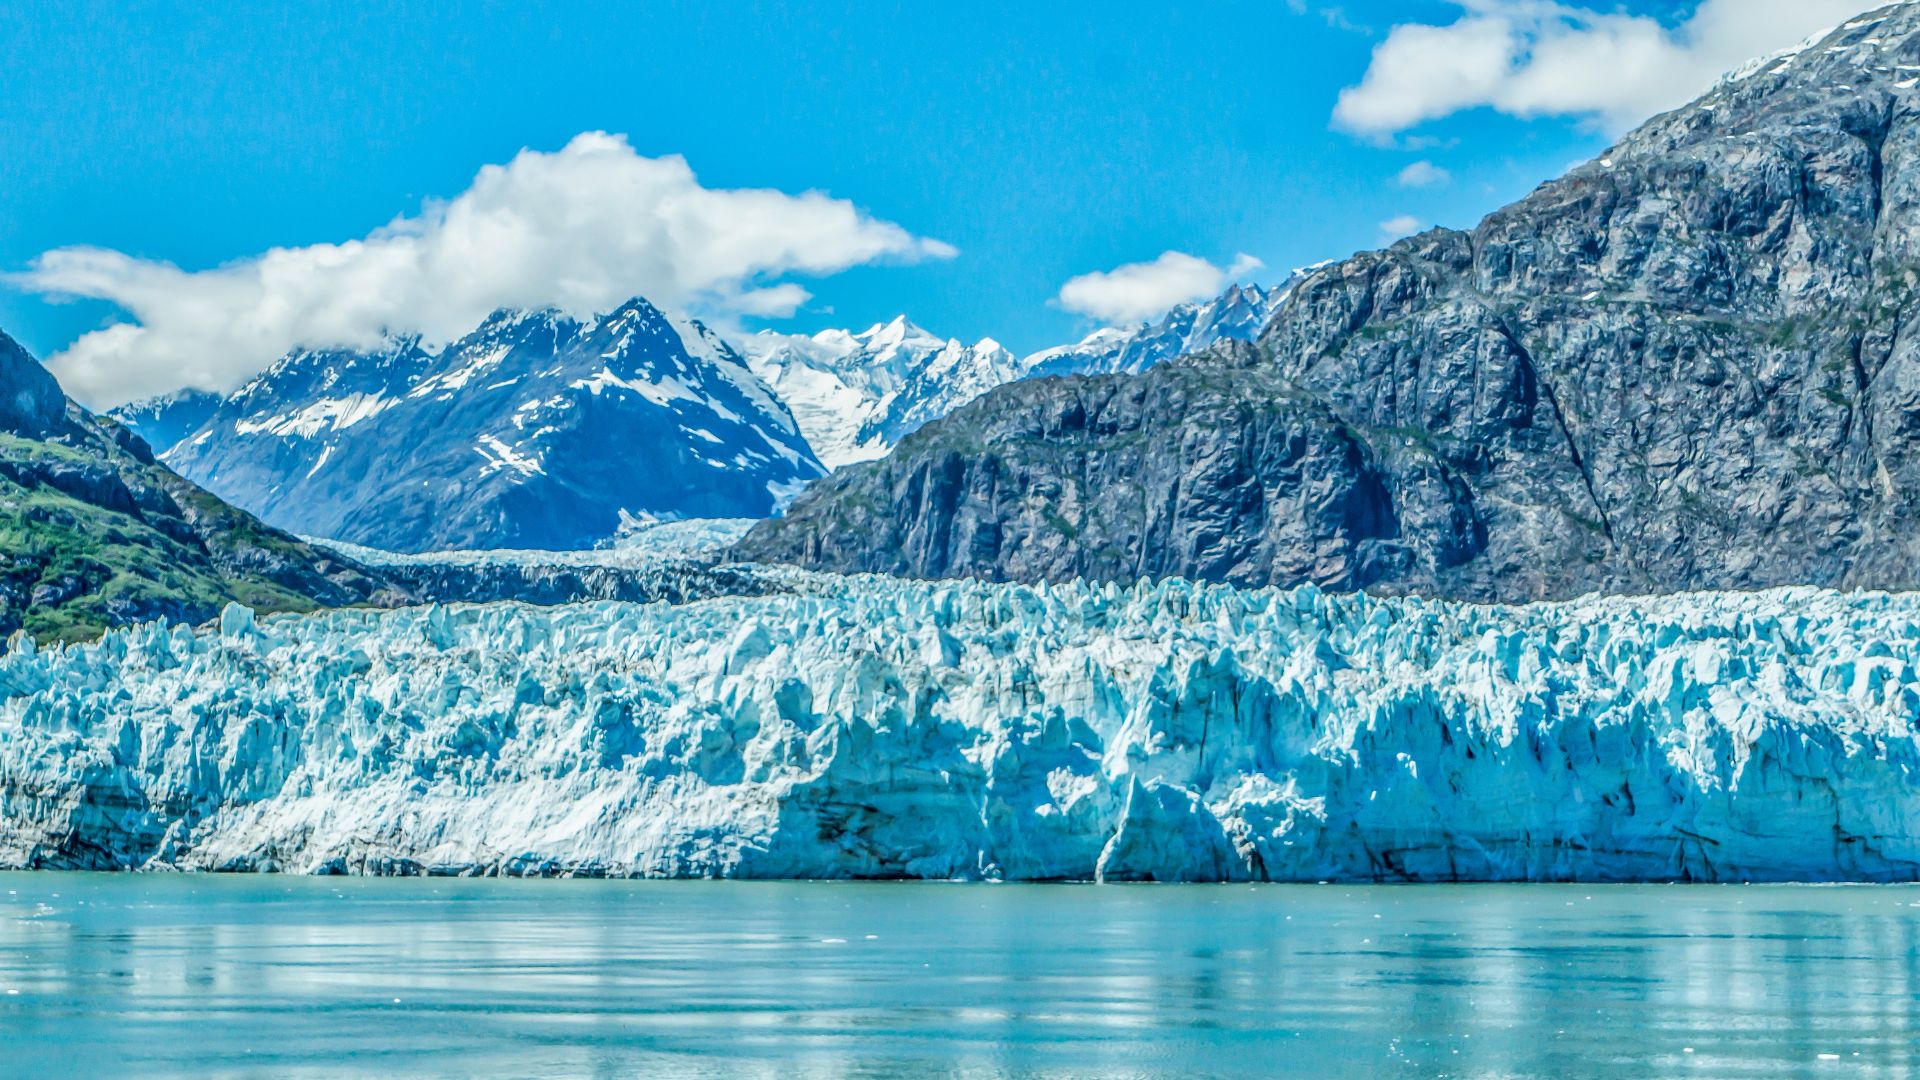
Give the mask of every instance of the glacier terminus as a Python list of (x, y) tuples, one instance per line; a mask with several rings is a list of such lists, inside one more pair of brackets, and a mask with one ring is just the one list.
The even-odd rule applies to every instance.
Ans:
[(1801, 589), (1494, 607), (1440, 601), (1158, 582), (1134, 585), (933, 583), (762, 569), (767, 593), (679, 603), (461, 604), (258, 618), (237, 604), (206, 628), (142, 624), (85, 644), (41, 648), (17, 636), (0, 667), (0, 863), (10, 867), (265, 870), (318, 873), (1153, 881), (1914, 880), (1920, 877), (1919, 597)]

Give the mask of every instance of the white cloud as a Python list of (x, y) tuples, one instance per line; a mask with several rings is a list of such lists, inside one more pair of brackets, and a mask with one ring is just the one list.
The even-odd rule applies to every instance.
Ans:
[(1428, 161), (1423, 160), (1414, 163), (1401, 170), (1396, 179), (1399, 186), (1406, 188), (1421, 188), (1441, 186), (1448, 184), (1452, 178), (1449, 171)]
[(1334, 29), (1356, 33), (1372, 33), (1368, 28), (1353, 21), (1348, 15), (1344, 6), (1317, 5), (1310, 7), (1305, 0), (1287, 0), (1288, 7), (1296, 15), (1317, 15), (1328, 26)]
[(1177, 305), (1214, 298), (1232, 284), (1264, 266), (1261, 261), (1242, 253), (1225, 269), (1203, 259), (1177, 251), (1167, 251), (1153, 261), (1129, 264), (1104, 272), (1093, 272), (1072, 278), (1061, 289), (1055, 301), (1065, 309), (1093, 317), (1108, 325), (1129, 325), (1156, 318)]
[(791, 314), (810, 294), (785, 275), (833, 273), (866, 263), (952, 257), (955, 249), (863, 214), (852, 203), (823, 194), (703, 187), (682, 157), (643, 158), (620, 136), (594, 132), (579, 135), (558, 152), (523, 151), (507, 164), (483, 167), (468, 190), (449, 201), (431, 203), (359, 240), (275, 250), (197, 273), (99, 248), (63, 248), (44, 253), (13, 281), (37, 292), (104, 299), (121, 307), (133, 321), (84, 335), (49, 362), (70, 393), (91, 406), (104, 407), (186, 385), (222, 390), (236, 385), (294, 346), (370, 346), (388, 332), (418, 332), (435, 341), (457, 337), (497, 308), (555, 306), (580, 314), (604, 311), (637, 294), (660, 304), (718, 316)]
[(1410, 215), (1403, 215), (1381, 222), (1379, 226), (1381, 243), (1388, 244), (1421, 231), (1425, 224), (1418, 218)]
[(1383, 138), (1459, 111), (1484, 106), (1518, 118), (1563, 115), (1595, 118), (1612, 131), (1621, 131), (1656, 113), (1685, 103), (1743, 61), (1788, 47), (1859, 12), (1869, 0), (1703, 0), (1690, 18), (1670, 29), (1654, 19), (1546, 0), (1452, 0), (1464, 14), (1446, 26), (1408, 24), (1395, 27), (1376, 49), (1362, 83), (1343, 91), (1335, 111), (1336, 124), (1353, 132)]

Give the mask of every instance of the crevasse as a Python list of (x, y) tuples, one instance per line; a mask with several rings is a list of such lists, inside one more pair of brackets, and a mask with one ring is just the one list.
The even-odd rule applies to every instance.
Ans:
[(478, 605), (266, 618), (230, 607), (216, 628), (137, 626), (84, 646), (40, 650), (19, 639), (0, 661), (0, 865), (324, 872), (1156, 880), (1909, 880), (1920, 876), (1920, 788), (1915, 785), (1920, 597), (1796, 590), (1504, 607), (1187, 585), (1029, 587), (806, 575), (787, 594), (679, 604)]

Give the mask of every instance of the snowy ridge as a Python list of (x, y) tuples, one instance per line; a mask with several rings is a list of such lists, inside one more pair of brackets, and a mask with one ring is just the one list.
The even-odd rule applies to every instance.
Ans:
[[(635, 299), (585, 322), (555, 310), (497, 312), (471, 333), (433, 352), (407, 337), (373, 351), (299, 349), (201, 415), (199, 398), (125, 409), (123, 420), (147, 432), (169, 466), (284, 529), (395, 550), (432, 551), (458, 548), (590, 548), (613, 539), (627, 520), (769, 515), (823, 472), (790, 413), (748, 369), (745, 360), (707, 327)], [(194, 431), (178, 434), (197, 415)]]
[[(1796, 45), (1748, 60), (1721, 77), (1711, 89), (1719, 90), (1744, 81), (1762, 73), (1777, 73), (1785, 70), (1799, 58), (1818, 48), (1838, 32), (1859, 30), (1880, 25), (1885, 17), (1868, 13), (1836, 26), (1829, 26), (1812, 34)], [(1895, 5), (1910, 0), (1896, 0)]]
[(138, 626), (83, 647), (38, 651), (18, 641), (0, 663), (0, 864), (300, 871), (1171, 880), (1699, 879), (1911, 880), (1920, 875), (1920, 597), (1795, 590), (1497, 608), (1389, 598), (1160, 585), (1049, 588), (795, 576), (798, 593), (673, 605), (463, 606), (262, 619), (230, 607), (217, 628)]
[(222, 400), (219, 395), (191, 389), (184, 389), (128, 404), (107, 413), (108, 417), (134, 430), (157, 451), (163, 451), (198, 431), (219, 408)]
[(1023, 378), (1053, 375), (1137, 373), (1157, 363), (1206, 348), (1222, 340), (1252, 340), (1264, 328), (1299, 276), (1298, 272), (1281, 286), (1236, 285), (1211, 302), (1178, 306), (1157, 321), (1133, 327), (1104, 327), (1078, 342), (1017, 358), (991, 337), (970, 346), (929, 333), (901, 316), (858, 333), (835, 329), (808, 336), (762, 332), (741, 344), (753, 370), (786, 403), (821, 462), (832, 469), (885, 456), (902, 438), (998, 386)]
[(761, 333), (742, 344), (753, 370), (789, 406), (814, 452), (829, 469), (881, 457), (906, 434), (1020, 374), (1016, 357), (990, 338), (971, 345), (933, 335), (901, 317), (858, 333), (831, 329), (812, 336)]
[(1279, 286), (1235, 285), (1218, 298), (1203, 304), (1178, 305), (1157, 321), (1130, 328), (1102, 328), (1074, 345), (1045, 350), (1025, 358), (1021, 364), (1023, 378), (1051, 375), (1139, 373), (1159, 363), (1208, 348), (1223, 340), (1253, 341), (1266, 326), (1296, 283), (1307, 271), (1297, 271)]

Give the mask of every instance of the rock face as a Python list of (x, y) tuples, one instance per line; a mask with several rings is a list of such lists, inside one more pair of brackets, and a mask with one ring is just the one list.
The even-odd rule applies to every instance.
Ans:
[(1808, 48), (1754, 65), (1690, 106), (1652, 121), (1606, 154), (1465, 232), (1434, 231), (1308, 274), (1282, 304), (1254, 350), (1225, 348), (1132, 378), (1044, 380), (1008, 386), (909, 439), (889, 459), (842, 473), (741, 543), (739, 555), (829, 568), (1043, 580), (1171, 574), (1249, 584), (1301, 583), (1487, 600), (1794, 583), (1914, 588), (1920, 579), (1920, 13), (1904, 5), (1852, 21)]
[(0, 428), (21, 438), (37, 438), (64, 429), (68, 424), (69, 403), (54, 377), (11, 337), (0, 331)]
[(1920, 599), (1809, 590), (1493, 608), (1430, 601), (1161, 583), (1127, 587), (934, 584), (793, 575), (795, 593), (682, 605), (460, 606), (264, 619), (232, 607), (213, 629), (133, 627), (92, 646), (0, 656), (0, 865), (23, 867), (851, 878), (1373, 881), (1520, 880), (1913, 880), (1920, 875), (1920, 746), (1913, 720), (1920, 707)]
[(397, 602), (406, 596), (382, 577), (335, 553), (316, 550), (234, 509), (160, 465), (144, 442), (116, 422), (95, 417), (68, 401), (51, 375), (5, 334), (0, 334), (0, 635), (23, 629), (45, 640), (93, 637), (109, 626), (154, 619), (196, 622), (211, 618), (226, 604), (237, 600), (266, 610), (310, 610), (319, 606)]
[[(1138, 377), (1048, 379), (995, 393), (908, 439), (891, 459), (831, 476), (792, 510), (788, 521), (762, 524), (735, 549), (735, 555), (926, 577), (978, 576), (1002, 580), (1121, 580), (1173, 576), (1257, 586), (1273, 581), (1310, 581), (1342, 589), (1359, 588), (1403, 569), (1416, 554), (1432, 563), (1458, 560), (1457, 539), (1468, 525), (1449, 516), (1450, 481), (1415, 452), (1382, 461), (1359, 431), (1259, 363), (1252, 347), (1241, 345), (1209, 364), (1163, 364)], [(1424, 530), (1411, 535), (1388, 506), (1391, 488), (1427, 477)]]
[[(183, 474), (289, 531), (405, 552), (467, 548), (586, 548), (614, 536), (625, 523), (653, 518), (767, 516), (823, 471), (788, 412), (724, 342), (699, 323), (667, 316), (643, 300), (635, 300), (584, 324), (555, 312), (500, 312), (462, 340), (431, 353), (409, 338), (372, 352), (303, 350), (292, 354), (233, 394), (162, 456)], [(141, 407), (122, 416), (172, 422), (178, 411)]]

